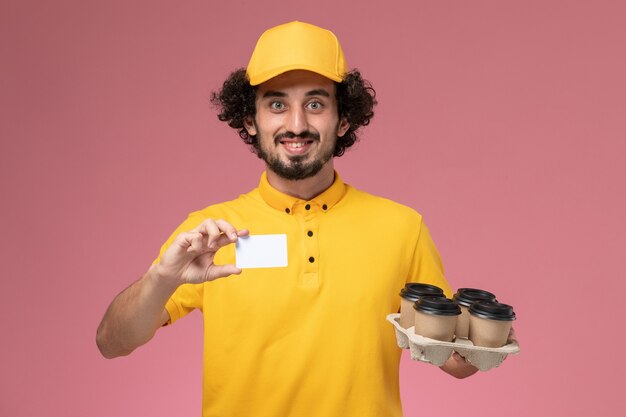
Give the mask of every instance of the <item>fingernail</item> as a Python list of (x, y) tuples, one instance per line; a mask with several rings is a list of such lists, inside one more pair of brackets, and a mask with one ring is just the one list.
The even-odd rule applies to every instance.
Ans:
[(231, 233), (231, 236), (230, 234), (231, 239), (237, 239), (237, 234), (235, 233)]

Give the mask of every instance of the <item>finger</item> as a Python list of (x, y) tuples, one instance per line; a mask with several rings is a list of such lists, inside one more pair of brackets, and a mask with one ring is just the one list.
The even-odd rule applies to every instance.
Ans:
[(232, 240), (231, 239), (231, 238), (224, 234), (222, 234), (215, 242), (215, 250), (219, 249), (230, 244), (232, 244), (236, 242)]
[(221, 233), (216, 223), (213, 219), (207, 219), (198, 226), (198, 231), (206, 235), (207, 239), (206, 244), (208, 248), (212, 250), (216, 249), (216, 245), (215, 241), (219, 238)]
[(237, 231), (234, 226), (228, 222), (222, 219), (219, 219), (215, 221), (216, 224), (219, 228), (231, 241), (232, 242), (236, 241), (238, 236)]
[(203, 245), (202, 245), (204, 238), (202, 234), (198, 232), (188, 232), (189, 236), (190, 248), (187, 250), (191, 249), (192, 251), (199, 252), (203, 250)]
[(247, 229), (242, 229), (237, 232), (238, 237), (248, 236), (249, 234), (249, 230)]
[(209, 272), (208, 280), (211, 281), (220, 278), (226, 277), (232, 275), (236, 275), (241, 274), (242, 270), (234, 265), (230, 264), (226, 264), (224, 265), (214, 265)]
[(194, 243), (194, 239), (201, 235), (197, 232), (189, 231), (191, 232), (182, 232), (175, 238), (174, 243), (175, 245), (185, 251), (191, 250)]

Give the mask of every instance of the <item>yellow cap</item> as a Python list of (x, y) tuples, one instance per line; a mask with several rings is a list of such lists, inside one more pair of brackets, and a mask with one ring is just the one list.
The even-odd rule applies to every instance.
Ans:
[(319, 74), (340, 83), (348, 69), (342, 49), (337, 38), (331, 31), (306, 23), (295, 21), (271, 28), (264, 32), (259, 39), (253, 52), (247, 68), (247, 74), (251, 85), (258, 85), (285, 72), (293, 70), (308, 70)]

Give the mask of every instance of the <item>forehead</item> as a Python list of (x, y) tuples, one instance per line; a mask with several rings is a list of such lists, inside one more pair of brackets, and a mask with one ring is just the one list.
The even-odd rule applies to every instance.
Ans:
[(316, 90), (325, 91), (330, 97), (335, 98), (335, 82), (325, 77), (313, 72), (301, 70), (289, 71), (271, 79), (259, 85), (257, 92), (257, 98), (263, 98), (269, 92), (278, 92), (288, 96), (306, 95), (306, 93)]

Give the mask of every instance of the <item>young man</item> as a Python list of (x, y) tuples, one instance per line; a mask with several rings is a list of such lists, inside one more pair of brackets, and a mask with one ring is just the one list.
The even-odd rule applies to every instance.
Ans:
[[(172, 235), (147, 273), (113, 301), (98, 329), (97, 342), (104, 357), (126, 355), (152, 338), (158, 328), (176, 321), (198, 307), (204, 316), (204, 373), (203, 416), (402, 416), (397, 375), (400, 356), (393, 330), (384, 317), (399, 310), (399, 292), (406, 282), (427, 282), (441, 287), (451, 297), (439, 256), (420, 215), (412, 209), (360, 191), (342, 182), (332, 162), (356, 141), (356, 131), (372, 119), (375, 92), (357, 71), (348, 72), (341, 47), (333, 33), (309, 24), (293, 22), (267, 30), (259, 39), (246, 71), (233, 72), (213, 101), (221, 107), (220, 120), (227, 121), (267, 164), (258, 188), (234, 200), (194, 212)], [(242, 269), (235, 266), (235, 242), (250, 235), (278, 235), (286, 237), (286, 250), (287, 266)], [(456, 354), (441, 368), (455, 377), (466, 377), (477, 371)]]

